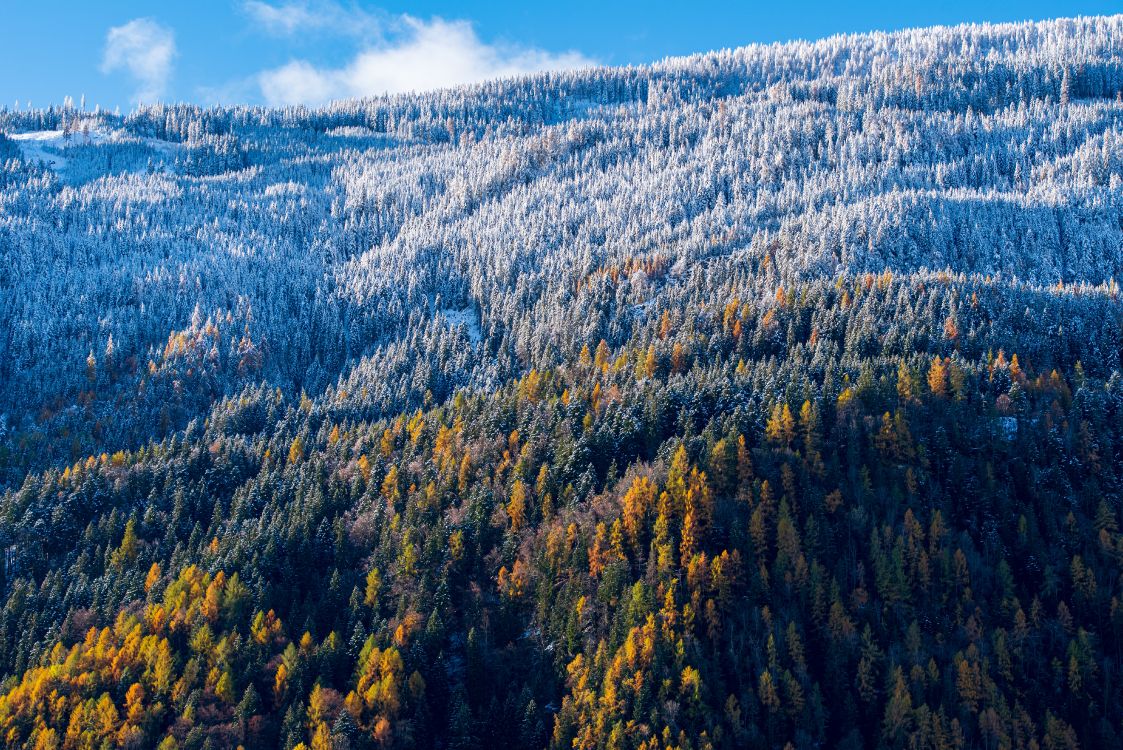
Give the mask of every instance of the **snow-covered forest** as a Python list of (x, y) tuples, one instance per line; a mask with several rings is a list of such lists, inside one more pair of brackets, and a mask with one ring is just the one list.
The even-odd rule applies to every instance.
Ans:
[(646, 66), (536, 75), (432, 93), (338, 102), (322, 109), (151, 105), (122, 116), (75, 106), (0, 110), (0, 552), (0, 741), (11, 747), (362, 747), (661, 748), (768, 747), (1095, 748), (1123, 733), (1123, 534), (1123, 316), (1116, 279), (1123, 275), (1123, 16), (856, 35), (708, 53)]
[(681, 310), (722, 292), (760, 301), (786, 280), (832, 278), (844, 273), (945, 271), (980, 276), (1021, 289), (1104, 284), (1123, 273), (1119, 242), (1123, 204), (1123, 17), (1008, 26), (967, 27), (845, 37), (706, 54), (645, 67), (543, 75), (424, 95), (342, 102), (321, 111), (155, 106), (121, 117), (69, 108), (0, 112), (0, 397), (15, 467), (54, 462), (164, 433), (204, 414), (214, 399), (256, 382), (314, 396), (334, 387), (364, 393), (369, 416), (447, 397), (457, 387), (486, 387), (534, 367), (550, 367), (592, 341), (624, 342), (664, 310)]

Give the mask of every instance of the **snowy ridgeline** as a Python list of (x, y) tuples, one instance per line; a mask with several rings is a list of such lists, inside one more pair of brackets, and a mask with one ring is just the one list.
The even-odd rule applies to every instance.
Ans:
[[(732, 295), (766, 305), (782, 284), (886, 270), (922, 278), (926, 269), (995, 277), (1032, 297), (1036, 317), (1059, 314), (1048, 300), (1077, 283), (1100, 284), (1123, 274), (1123, 16), (1014, 25), (972, 26), (853, 36), (705, 54), (644, 67), (546, 74), (421, 95), (341, 102), (321, 110), (152, 106), (124, 117), (62, 109), (0, 112), (0, 275), (0, 410), (10, 414), (9, 433), (65, 418), (77, 393), (94, 393), (90, 410), (161, 372), (183, 403), (170, 422), (198, 415), (219, 395), (256, 382), (317, 392), (335, 386), (366, 395), (373, 409), (396, 409), (465, 386), (485, 386), (531, 367), (548, 367), (601, 340), (623, 343), (669, 311), (695, 309)], [(1087, 295), (1088, 320), (1103, 319), (1094, 295)], [(458, 300), (454, 309), (435, 309), (437, 299)]]

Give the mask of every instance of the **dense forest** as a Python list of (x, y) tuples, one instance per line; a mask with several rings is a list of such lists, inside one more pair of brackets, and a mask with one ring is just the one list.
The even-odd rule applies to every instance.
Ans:
[(1118, 747), (1123, 726), (1123, 320), (1116, 277), (1123, 272), (1123, 16), (851, 36), (706, 54), (642, 67), (545, 74), (432, 93), (336, 103), (318, 110), (151, 105), (124, 116), (72, 106), (0, 110), (0, 743), (12, 748), (682, 750), (737, 748), (1060, 749)]

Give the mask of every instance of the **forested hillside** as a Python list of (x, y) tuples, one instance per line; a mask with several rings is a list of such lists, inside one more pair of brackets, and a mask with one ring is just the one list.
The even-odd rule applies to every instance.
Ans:
[(713, 748), (1093, 748), (1117, 746), (1123, 730), (1123, 314), (1115, 279), (1123, 269), (1123, 16), (851, 36), (698, 55), (645, 67), (541, 75), (428, 94), (341, 102), (320, 110), (151, 106), (123, 116), (81, 109), (0, 110), (0, 739), (7, 748), (450, 748), (698, 750)]

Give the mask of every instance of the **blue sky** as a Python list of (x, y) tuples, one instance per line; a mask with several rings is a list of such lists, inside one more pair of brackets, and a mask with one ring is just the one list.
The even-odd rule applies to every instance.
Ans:
[(533, 70), (565, 68), (600, 63), (612, 65), (649, 62), (669, 56), (752, 43), (816, 38), (840, 33), (966, 22), (1023, 20), (1120, 12), (1118, 0), (897, 3), (877, 2), (775, 2), (617, 2), (586, 0), (558, 3), (494, 1), (490, 2), (315, 0), (195, 0), (191, 2), (142, 2), (138, 0), (0, 0), (0, 21), (6, 29), (0, 49), (0, 105), (45, 105), (85, 96), (88, 105), (128, 110), (139, 101), (191, 101), (205, 103), (318, 104), (337, 97), (432, 88)]

